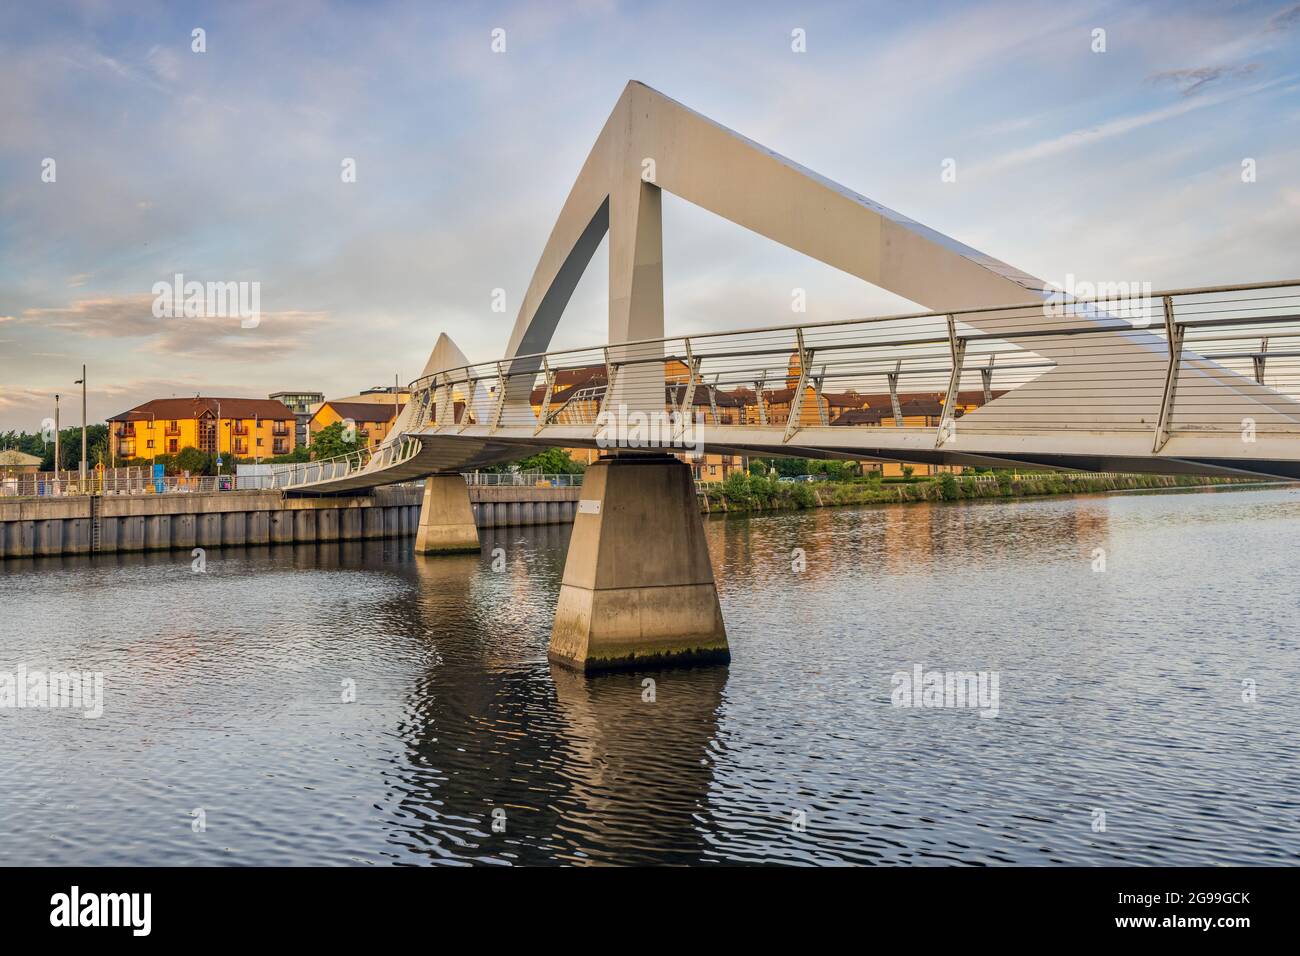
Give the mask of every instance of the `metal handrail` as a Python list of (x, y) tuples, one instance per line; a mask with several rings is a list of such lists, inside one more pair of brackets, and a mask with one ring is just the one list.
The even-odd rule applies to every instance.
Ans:
[(407, 462), (421, 451), (422, 444), (418, 439), (403, 435), (396, 440), (383, 443), (373, 448), (368, 447), (341, 455), (310, 462), (271, 465), (271, 488), (287, 489), (350, 477), (365, 471), (373, 472), (383, 470)]
[[(901, 313), (809, 323), (754, 327), (744, 329), (697, 333), (687, 336), (671, 336), (634, 340), (616, 345), (621, 350), (678, 341), (684, 338), (699, 339), (781, 332), (792, 332), (797, 329), (814, 330), (850, 325), (945, 317), (1020, 311), (1028, 309), (1042, 309), (1047, 298), (1010, 304), (963, 309)], [(1255, 283), (1181, 288), (1144, 293), (1142, 298), (1157, 299), (1273, 289), (1300, 286), (1300, 278)], [(594, 351), (589, 347), (519, 354), (503, 360), (510, 363)], [(409, 389), (413, 392), (427, 388), (435, 379), (490, 363), (473, 363), (424, 376), (410, 383)], [(1062, 307), (1095, 306), (1113, 302), (1114, 298), (1097, 297), (1089, 299), (1071, 298), (1060, 303)], [(1119, 325), (1085, 330), (1095, 332), (1114, 331), (1123, 329)], [(517, 374), (536, 374), (536, 369), (523, 373), (506, 372), (507, 377)], [(1055, 294), (1055, 290), (1040, 290), (1046, 297)], [(457, 384), (467, 379), (446, 383)]]
[[(1052, 415), (1061, 427), (1084, 427), (1098, 415), (1110, 415), (1109, 428), (1154, 431), (1153, 453), (1158, 453), (1173, 432), (1256, 428), (1252, 419), (1230, 424), (1203, 390), (1218, 377), (1249, 374), (1213, 364), (1215, 359), (1253, 361), (1255, 383), (1269, 390), (1257, 395), (1263, 432), (1300, 432), (1300, 368), (1283, 361), (1297, 355), (1283, 340), (1300, 338), (1300, 279), (1212, 286), (1077, 299), (1047, 297), (1035, 302), (941, 312), (935, 311), (645, 339), (614, 345), (531, 353), (492, 363), (469, 364), (416, 379), (410, 387), (427, 408), (440, 408), (429, 429), (437, 434), (454, 424), (459, 432), (480, 422), (479, 391), (494, 397), (493, 431), (506, 419), (541, 430), (554, 425), (600, 425), (615, 383), (627, 380), (653, 405), (653, 366), (674, 365), (666, 380), (674, 412), (679, 392), (698, 394), (696, 387), (740, 386), (757, 413), (732, 424), (782, 427), (785, 443), (803, 428), (847, 423), (830, 417), (824, 385), (833, 380), (850, 395), (878, 392), (873, 377), (886, 377), (893, 406), (892, 422), (866, 415), (851, 424), (862, 427), (893, 426), (935, 432), (935, 448), (952, 437), (955, 421), (974, 406), (989, 404), (1055, 368), (1063, 371), (1048, 388), (1054, 401), (1030, 411), (1004, 401), (996, 428), (1010, 427), (1006, 410), (1017, 407), (1017, 427), (1044, 428)], [(554, 406), (556, 373), (605, 365), (606, 384), (574, 388)], [(904, 376), (915, 394), (934, 396), (942, 407), (938, 415), (901, 411), (898, 390)], [(1091, 336), (1117, 333), (1139, 351), (1107, 353), (1111, 343), (1094, 344)], [(1247, 353), (1237, 339), (1266, 335), (1285, 347), (1267, 353), (1267, 340)], [(546, 389), (541, 417), (530, 406), (541, 373)], [(1213, 300), (1206, 296), (1281, 289), (1288, 293)], [(958, 326), (958, 318), (984, 314), (994, 325)], [(714, 425), (722, 425), (714, 392), (707, 391)], [(1163, 390), (1152, 379), (1152, 363), (1163, 363)], [(816, 421), (809, 420), (803, 393), (811, 388)], [(797, 381), (789, 401), (772, 396)], [(459, 422), (447, 414), (457, 402), (464, 406)], [(879, 323), (904, 322), (903, 326), (878, 333)], [(1130, 321), (1134, 304), (1141, 304), (1143, 321)], [(510, 385), (522, 377), (528, 396)], [(1076, 320), (1087, 313), (1098, 321), (1088, 325)], [(865, 327), (851, 340), (847, 326)], [(1078, 337), (1065, 351), (1058, 340)], [(1181, 397), (1177, 391), (1180, 378), (1187, 378)], [(1141, 367), (1136, 380), (1124, 373)], [(983, 400), (960, 398), (974, 391)], [(1174, 297), (1200, 297), (1177, 304)], [(1273, 380), (1265, 386), (1266, 365)]]

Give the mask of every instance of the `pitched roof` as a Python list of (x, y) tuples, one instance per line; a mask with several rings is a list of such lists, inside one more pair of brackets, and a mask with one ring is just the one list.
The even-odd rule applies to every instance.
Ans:
[(390, 403), (326, 401), (320, 408), (331, 407), (341, 418), (355, 421), (376, 423), (393, 421), (395, 414), (395, 406)]
[(928, 416), (940, 416), (943, 412), (943, 404), (938, 400), (931, 398), (900, 403), (900, 412), (904, 418), (921, 415)]
[(43, 459), (22, 452), (16, 449), (0, 450), (0, 466), (15, 466), (19, 467), (39, 465)]
[(215, 417), (219, 414), (222, 419), (249, 419), (294, 420), (294, 412), (278, 400), (229, 397), (191, 397), (152, 400), (120, 414), (110, 417), (108, 421), (171, 420), (195, 419), (209, 413)]
[[(863, 408), (847, 409), (832, 421), (832, 425), (846, 426), (851, 425), (878, 425), (884, 420), (893, 420), (892, 405), (886, 404)], [(916, 399), (900, 403), (900, 416), (905, 419), (919, 416), (934, 417), (942, 415), (942, 404), (931, 397), (930, 399)]]
[(852, 408), (845, 411), (829, 423), (833, 426), (864, 425), (878, 425), (884, 417), (888, 416), (892, 418), (892, 411), (882, 408)]
[[(720, 407), (742, 407), (744, 403), (733, 394), (704, 383), (697, 383), (692, 395), (692, 406), (710, 406), (715, 402)], [(684, 400), (688, 386), (685, 382), (666, 386), (666, 402), (677, 404)]]

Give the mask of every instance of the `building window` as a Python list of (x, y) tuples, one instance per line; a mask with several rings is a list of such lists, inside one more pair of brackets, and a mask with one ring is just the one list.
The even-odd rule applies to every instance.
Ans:
[(176, 453), (178, 450), (178, 441), (175, 439), (170, 439), (168, 442), (168, 453)]
[(149, 449), (153, 449), (155, 446), (155, 441), (151, 439), (147, 440), (146, 447)]

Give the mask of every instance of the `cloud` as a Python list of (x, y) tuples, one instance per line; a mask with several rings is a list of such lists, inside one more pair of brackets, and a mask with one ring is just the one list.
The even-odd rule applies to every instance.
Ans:
[(1204, 108), (1217, 105), (1260, 92), (1294, 78), (1289, 76), (1276, 79), (1236, 91), (1227, 91), (1202, 97), (1186, 98), (1173, 104), (1140, 113), (1123, 116), (1092, 126), (1076, 130), (1014, 150), (978, 167), (976, 172), (985, 173), (1048, 158), (1127, 133)]
[[(107, 416), (117, 414), (154, 399), (193, 396), (197, 394), (220, 397), (241, 397), (264, 398), (267, 394), (245, 384), (235, 384), (190, 376), (179, 376), (175, 378), (148, 378), (134, 379), (96, 386), (93, 376), (87, 396), (91, 422), (102, 422)], [(32, 432), (38, 431), (42, 420), (53, 415), (55, 391), (61, 392), (65, 404), (62, 424), (66, 427), (80, 424), (80, 386), (40, 388), (12, 386), (0, 383), (0, 431), (14, 430)]]
[(1150, 76), (1147, 81), (1157, 84), (1169, 83), (1180, 87), (1182, 95), (1191, 96), (1208, 84), (1223, 78), (1239, 78), (1251, 75), (1259, 69), (1259, 63), (1250, 63), (1242, 66), (1218, 66), (1164, 71)]
[(1289, 29), (1300, 24), (1300, 3), (1288, 9), (1280, 11), (1272, 16), (1268, 22), (1266, 29), (1271, 32)]
[(78, 300), (65, 307), (27, 309), (22, 314), (22, 321), (26, 324), (92, 338), (116, 338), (154, 335), (162, 331), (164, 321), (152, 315), (153, 295), (142, 294)]
[(158, 317), (153, 314), (153, 295), (107, 296), (76, 301), (66, 307), (29, 309), (22, 312), (21, 323), (93, 339), (145, 339), (141, 349), (153, 354), (180, 357), (251, 357), (264, 354), (283, 354), (303, 349), (310, 340), (310, 334), (327, 320), (327, 313), (311, 311), (288, 311), (262, 312), (255, 328), (242, 328), (238, 317)]

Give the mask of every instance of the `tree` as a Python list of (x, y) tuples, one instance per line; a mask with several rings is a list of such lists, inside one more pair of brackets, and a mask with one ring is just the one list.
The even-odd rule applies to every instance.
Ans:
[(860, 475), (860, 466), (858, 462), (835, 460), (807, 460), (808, 474), (825, 474), (830, 481), (847, 481)]
[(480, 471), (492, 473), (527, 472), (547, 474), (583, 474), (587, 464), (573, 460), (564, 449), (550, 448), (525, 458), (484, 467)]
[[(815, 463), (803, 458), (755, 458), (750, 461), (750, 474), (766, 475), (774, 468), (778, 476), (789, 477), (808, 474)], [(756, 466), (761, 464), (761, 468)]]
[(214, 457), (191, 446), (187, 446), (172, 458), (169, 470), (174, 474), (188, 473), (192, 475), (207, 475), (215, 473)]
[(360, 450), (365, 446), (361, 440), (346, 441), (344, 437), (344, 426), (342, 422), (335, 422), (319, 430), (315, 435), (309, 450), (312, 461), (336, 457), (355, 452)]
[(519, 471), (526, 472), (538, 472), (544, 474), (580, 474), (585, 471), (586, 465), (573, 460), (565, 449), (558, 448), (550, 448), (529, 457), (522, 459), (515, 463)]
[(263, 463), (303, 463), (311, 460), (311, 455), (309, 445), (298, 445), (290, 452), (286, 454), (263, 459)]

